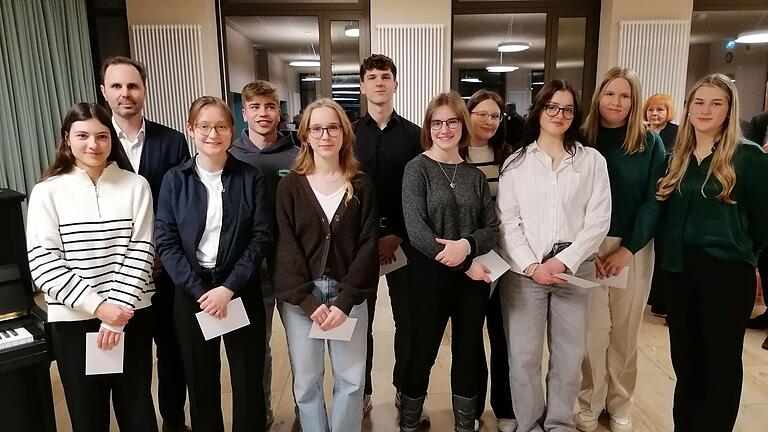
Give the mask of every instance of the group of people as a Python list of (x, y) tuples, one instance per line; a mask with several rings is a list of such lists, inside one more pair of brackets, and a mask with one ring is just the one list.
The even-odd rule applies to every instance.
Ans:
[[(583, 121), (578, 93), (567, 81), (551, 80), (535, 96), (517, 140), (509, 144), (504, 131), (509, 115), (499, 94), (481, 89), (466, 102), (455, 92), (440, 93), (429, 102), (421, 128), (393, 111), (398, 71), (390, 58), (376, 54), (360, 66), (360, 88), (367, 101), (367, 114), (353, 125), (339, 105), (327, 98), (307, 105), (298, 128), (298, 145), (281, 133), (278, 90), (265, 80), (249, 83), (242, 91), (245, 131), (235, 137), (233, 113), (222, 99), (204, 96), (191, 103), (186, 128), (196, 150), (190, 158), (183, 135), (142, 117), (147, 75), (141, 63), (122, 57), (109, 58), (101, 68), (102, 92), (113, 113), (90, 102), (74, 104), (64, 119), (54, 161), (29, 196), (27, 239), (32, 277), (45, 294), (54, 350), (74, 431), (108, 431), (110, 396), (121, 431), (157, 431), (151, 391), (153, 338), (157, 347), (158, 399), (163, 431), (187, 431), (183, 409), (188, 390), (192, 429), (198, 432), (222, 431), (220, 342), (224, 341), (232, 386), (233, 431), (265, 431), (272, 422), (270, 335), (275, 307), (285, 327), (298, 420), (304, 432), (355, 432), (371, 406), (374, 316), (380, 266), (394, 262), (401, 249), (408, 265), (386, 274), (395, 325), (393, 378), (401, 432), (415, 432), (430, 420), (424, 408), (430, 376), (447, 323), (451, 322), (451, 387), (456, 432), (478, 431), (490, 380), (490, 399), (499, 432), (592, 431), (605, 410), (613, 432), (631, 431), (640, 324), (653, 279), (669, 321), (672, 361), (677, 376), (673, 414), (676, 431), (732, 431), (738, 412), (742, 379), (742, 342), (755, 297), (755, 266), (768, 235), (768, 155), (740, 135), (738, 94), (732, 82), (720, 73), (704, 77), (689, 90), (679, 130), (673, 132), (671, 101), (657, 94), (643, 108), (640, 79), (631, 69), (611, 68), (595, 91)], [(125, 344), (123, 373), (85, 376), (86, 336), (95, 331), (98, 349)], [(223, 320), (233, 299), (240, 299), (251, 324), (206, 341), (195, 315), (201, 312)], [(490, 269), (476, 258), (495, 250), (511, 266), (510, 270), (491, 284)], [(356, 318), (350, 340), (309, 338), (313, 328), (328, 332)], [(333, 415), (329, 418), (322, 389), (326, 348), (333, 374)], [(626, 285), (608, 281), (593, 289), (573, 285), (571, 277), (599, 281), (626, 273)], [(482, 343), (485, 322), (490, 340), (490, 371)], [(548, 373), (542, 386), (543, 344), (549, 351)]]

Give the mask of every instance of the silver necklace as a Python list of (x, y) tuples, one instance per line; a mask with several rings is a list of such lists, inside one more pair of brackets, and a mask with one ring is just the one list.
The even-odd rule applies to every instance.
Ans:
[(441, 170), (446, 178), (449, 182), (450, 187), (453, 189), (455, 188), (455, 184), (454, 182), (456, 174), (458, 170), (458, 164), (455, 165), (455, 169), (453, 174), (451, 178), (448, 177), (446, 172), (442, 166), (442, 165), (438, 160), (438, 164)]

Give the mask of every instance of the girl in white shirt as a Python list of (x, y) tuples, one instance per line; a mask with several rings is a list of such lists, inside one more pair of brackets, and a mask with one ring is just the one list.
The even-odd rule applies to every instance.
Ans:
[[(594, 149), (585, 147), (576, 140), (581, 119), (577, 94), (571, 85), (556, 79), (545, 84), (536, 97), (525, 125), (525, 137), (503, 165), (497, 199), (498, 213), (501, 223), (501, 246), (510, 258), (512, 270), (503, 277), (500, 294), (503, 315), (507, 325), (512, 399), (518, 422), (518, 432), (573, 431), (572, 410), (580, 384), (580, 366), (584, 348), (588, 291), (567, 283), (557, 275), (565, 272), (583, 278), (595, 278), (593, 257), (610, 226), (611, 198), (605, 159)], [(546, 403), (542, 386), (541, 368), (545, 330), (550, 334), (547, 339), (550, 356)]]

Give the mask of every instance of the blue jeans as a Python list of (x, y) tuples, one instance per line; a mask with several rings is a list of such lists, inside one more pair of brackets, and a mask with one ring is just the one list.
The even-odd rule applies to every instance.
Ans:
[[(312, 339), (308, 337), (313, 322), (300, 307), (281, 301), (278, 306), (286, 333), (288, 348), (294, 380), (294, 396), (299, 410), (302, 432), (359, 432), (361, 428), (365, 377), (368, 315), (366, 302), (354, 306), (348, 317), (358, 319), (351, 340), (347, 341)], [(327, 344), (334, 379), (333, 394), (333, 413), (331, 427), (329, 425), (323, 387), (325, 348)], [(339, 293), (336, 288), (337, 281), (324, 277), (314, 281), (313, 295), (319, 298), (325, 305), (331, 305)]]

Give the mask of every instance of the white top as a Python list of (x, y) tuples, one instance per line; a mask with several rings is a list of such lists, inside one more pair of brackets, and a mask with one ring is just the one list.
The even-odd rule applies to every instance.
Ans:
[(205, 268), (211, 268), (215, 267), (218, 252), (223, 216), (222, 194), (224, 190), (221, 178), (222, 174), (222, 170), (214, 172), (209, 172), (202, 168), (196, 158), (195, 168), (198, 175), (207, 190), (208, 202), (206, 217), (205, 229), (197, 248), (196, 256), (200, 265)]
[(329, 195), (325, 195), (314, 188), (312, 188), (319, 203), (327, 217), (327, 221), (329, 225), (344, 196), (346, 190), (346, 186), (343, 186), (338, 190)]
[[(502, 166), (510, 164), (501, 174), (497, 199), (497, 211), (500, 221), (500, 243), (505, 253), (510, 257), (512, 270), (521, 274), (531, 264), (540, 262), (556, 243), (572, 241), (572, 245), (555, 255), (571, 272), (575, 272), (584, 260), (591, 256), (596, 251), (609, 230), (611, 211), (611, 195), (606, 161), (597, 150), (577, 144), (576, 154), (572, 157), (568, 155), (554, 172), (551, 167), (552, 159), (534, 142), (510, 156)], [(521, 151), (527, 152), (523, 159), (509, 164)]]
[(492, 147), (486, 144), (485, 146), (469, 146), (467, 162), (481, 170), (485, 175), (488, 180), (489, 187), (492, 197), (495, 199), (497, 195), (499, 172), (499, 166), (494, 163), (495, 155)]
[(131, 140), (119, 126), (113, 116), (112, 122), (119, 139), (135, 173), (138, 173), (140, 164), (143, 147), (145, 140), (145, 122), (142, 118), (142, 124), (139, 132), (135, 139)]
[[(35, 185), (30, 195), (27, 214), (26, 237), (31, 274), (35, 283), (45, 294), (49, 322), (93, 320), (96, 308), (104, 301), (132, 309), (140, 309), (151, 305), (150, 299), (155, 290), (151, 275), (154, 256), (153, 238), (154, 220), (151, 189), (143, 177), (123, 170), (113, 162), (105, 168), (95, 186), (86, 172), (76, 167), (68, 173), (55, 176)], [(101, 324), (112, 331), (122, 331), (122, 329)]]

